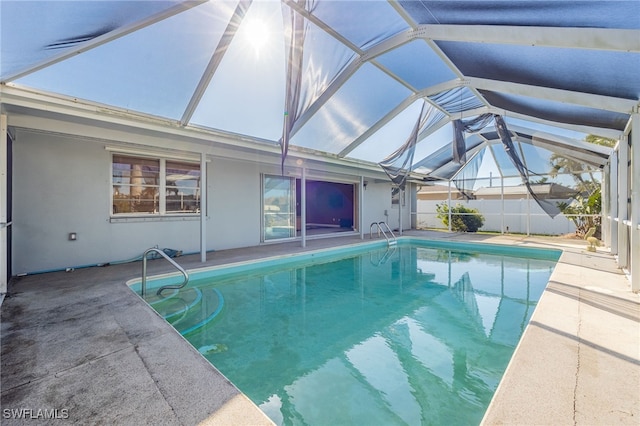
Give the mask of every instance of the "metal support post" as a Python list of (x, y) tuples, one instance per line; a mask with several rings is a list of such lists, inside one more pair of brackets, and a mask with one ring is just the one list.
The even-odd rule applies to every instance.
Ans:
[[(303, 167), (301, 174), (301, 201), (300, 199), (301, 205), (301, 247), (306, 247), (306, 186), (306, 168)], [(297, 228), (297, 218), (295, 221)]]
[(631, 196), (631, 205), (629, 253), (630, 253), (629, 268), (631, 277), (632, 291), (636, 292), (640, 291), (640, 114), (636, 108), (636, 112), (632, 114), (632, 123), (630, 155), (632, 161), (630, 170), (632, 183), (631, 184), (632, 191)]
[(207, 201), (207, 171), (206, 154), (201, 152), (200, 173), (201, 178), (200, 183), (200, 254), (201, 262), (206, 262), (207, 247), (206, 234), (207, 236), (206, 223)]

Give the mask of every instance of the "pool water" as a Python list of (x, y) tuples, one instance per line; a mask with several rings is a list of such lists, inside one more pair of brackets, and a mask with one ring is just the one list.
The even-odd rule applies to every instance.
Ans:
[(517, 250), (459, 250), (454, 246), (434, 247), (422, 244), (400, 244), (396, 247), (344, 253), (339, 257), (305, 258), (298, 262), (210, 277), (197, 277), (186, 288), (150, 303), (205, 357), (279, 425), (471, 425), (480, 423), (517, 344), (549, 279), (559, 254), (547, 251), (527, 251), (522, 258), (512, 256)]

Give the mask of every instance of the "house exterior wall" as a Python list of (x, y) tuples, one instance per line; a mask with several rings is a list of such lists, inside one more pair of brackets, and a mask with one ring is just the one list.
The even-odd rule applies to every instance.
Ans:
[[(363, 229), (365, 238), (369, 238), (372, 223), (385, 221), (394, 232), (399, 228), (400, 217), (400, 213), (397, 205), (392, 205), (391, 194), (391, 184), (384, 182), (370, 182), (364, 192), (363, 221)], [(411, 213), (410, 206), (411, 202), (415, 203), (415, 200), (410, 202), (411, 192), (408, 185), (407, 189), (405, 205), (401, 208), (403, 230), (411, 229)]]
[(207, 248), (216, 250), (251, 246), (260, 244), (261, 188), (260, 172), (264, 165), (255, 164), (245, 161), (228, 159), (214, 158), (208, 165), (208, 205), (209, 209), (207, 225)]
[[(154, 151), (171, 147), (198, 156), (198, 151), (207, 153), (207, 207), (206, 250), (218, 250), (259, 245), (261, 240), (261, 174), (281, 175), (279, 159), (243, 152), (233, 153), (191, 142), (133, 134), (120, 133), (98, 128), (85, 128), (76, 135), (17, 127), (14, 131), (16, 138), (13, 148), (13, 213), (12, 270), (14, 274), (35, 273), (130, 260), (139, 257), (147, 248), (155, 246), (195, 253), (200, 251), (200, 215), (189, 217), (151, 217), (124, 219), (111, 217), (111, 152), (104, 147), (116, 145), (118, 141), (154, 156)], [(391, 227), (397, 219), (397, 209), (391, 209), (391, 183), (370, 183), (363, 195), (363, 226), (367, 235), (371, 221), (388, 221)], [(346, 173), (335, 165), (327, 168), (326, 179), (331, 181), (331, 173)], [(410, 226), (408, 204), (404, 209), (403, 227)], [(77, 240), (71, 242), (68, 237), (71, 232), (77, 233)], [(141, 139), (145, 145), (131, 145), (135, 139)], [(359, 182), (359, 176), (353, 175), (353, 182)]]
[[(111, 185), (111, 154), (101, 145), (58, 135), (18, 131), (14, 148), (14, 216), (13, 265), (15, 273), (25, 273), (125, 260), (141, 255), (145, 249), (157, 245), (161, 248), (169, 247), (186, 252), (197, 251), (199, 246), (199, 223), (197, 219), (160, 221), (154, 220), (110, 223)], [(70, 241), (67, 237), (70, 232), (77, 232), (77, 241)]]

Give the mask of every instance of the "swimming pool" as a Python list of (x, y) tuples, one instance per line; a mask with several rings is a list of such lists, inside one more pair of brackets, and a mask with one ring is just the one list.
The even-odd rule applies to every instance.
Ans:
[[(277, 424), (289, 425), (362, 424), (479, 424), (561, 252), (557, 251), (408, 239), (401, 239), (396, 248), (374, 243), (218, 268), (195, 271), (188, 286), (179, 292), (166, 292), (165, 298), (149, 297), (148, 302), (215, 366), (266, 413)], [(172, 277), (147, 281), (150, 288), (166, 284)]]

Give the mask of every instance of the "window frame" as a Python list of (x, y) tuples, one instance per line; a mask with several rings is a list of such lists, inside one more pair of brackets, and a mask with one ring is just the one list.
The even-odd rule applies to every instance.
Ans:
[[(283, 176), (267, 173), (261, 173), (260, 181), (261, 181), (261, 243), (280, 242), (297, 238), (296, 237), (296, 178), (289, 176)], [(287, 199), (288, 210), (277, 214), (268, 209), (265, 198), (267, 195), (267, 191), (265, 187), (268, 179), (279, 179), (283, 181), (288, 181), (289, 185), (288, 190)], [(282, 229), (288, 229), (288, 236), (286, 231), (281, 235), (268, 235), (271, 228), (269, 224), (270, 220), (268, 218), (273, 215), (276, 216), (286, 216), (288, 225), (282, 226)]]
[[(405, 191), (394, 185), (391, 189), (391, 202), (392, 208), (396, 209), (400, 207), (405, 207), (406, 205), (406, 198)], [(397, 192), (395, 195), (394, 192), (397, 188)]]
[[(110, 172), (109, 189), (110, 204), (109, 213), (112, 221), (117, 221), (121, 219), (139, 219), (144, 220), (149, 219), (172, 218), (192, 218), (196, 219), (201, 215), (202, 185), (202, 175), (201, 164), (199, 161), (182, 158), (175, 158), (170, 156), (154, 155), (147, 155), (136, 153), (121, 152), (115, 150), (111, 153), (109, 165)], [(129, 211), (120, 213), (116, 212), (115, 193), (114, 188), (119, 184), (115, 182), (114, 165), (114, 161), (116, 157), (123, 157), (135, 160), (150, 161), (158, 161), (158, 170), (157, 185), (144, 183), (143, 186), (157, 188), (157, 207), (156, 211), (150, 212), (135, 212)], [(194, 196), (197, 200), (196, 207), (193, 211), (167, 211), (167, 189), (179, 187), (176, 185), (167, 185), (167, 163), (180, 164), (188, 165), (187, 169), (196, 170), (200, 173), (197, 178), (197, 185), (193, 188)], [(132, 186), (129, 182), (126, 186)]]

